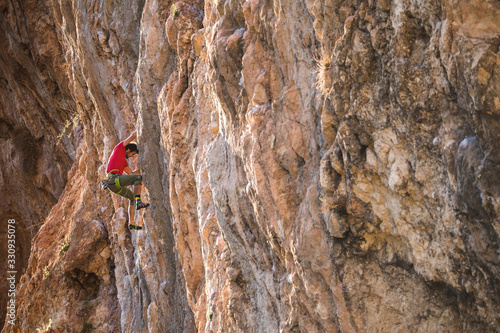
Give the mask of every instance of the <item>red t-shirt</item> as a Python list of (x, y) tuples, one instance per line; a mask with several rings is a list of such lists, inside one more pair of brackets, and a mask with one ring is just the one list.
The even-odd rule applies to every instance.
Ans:
[(124, 168), (128, 166), (128, 164), (126, 158), (126, 150), (122, 140), (116, 147), (115, 147), (108, 161), (107, 170), (106, 168), (106, 173), (108, 173), (112, 172), (117, 174), (122, 175)]

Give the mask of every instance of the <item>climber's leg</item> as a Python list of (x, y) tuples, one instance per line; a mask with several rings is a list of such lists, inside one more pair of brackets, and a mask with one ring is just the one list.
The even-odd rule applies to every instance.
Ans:
[(125, 192), (123, 196), (129, 199), (129, 206), (128, 210), (129, 216), (129, 228), (131, 229), (138, 230), (142, 229), (142, 227), (135, 224), (136, 199), (135, 198), (134, 194), (129, 188), (125, 188), (124, 191)]
[(120, 184), (123, 186), (133, 185), (134, 187), (134, 191), (136, 208), (137, 210), (148, 207), (150, 203), (143, 203), (140, 198), (141, 192), (142, 186), (141, 188), (142, 182), (142, 176), (138, 174), (131, 174), (133, 175), (129, 175), (121, 176), (119, 178)]
[[(130, 229), (139, 230), (143, 228), (135, 224), (135, 212), (136, 208), (135, 206), (136, 200), (134, 194), (130, 189), (126, 187), (121, 187), (122, 183), (120, 181), (120, 184), (121, 188), (119, 188), (115, 185), (113, 184), (109, 185), (108, 189), (113, 192), (119, 195), (128, 199), (129, 199), (129, 206), (128, 210), (129, 218), (129, 227)], [(120, 176), (123, 177), (125, 176)]]
[(136, 225), (135, 224), (135, 206), (134, 204), (130, 204), (128, 209), (129, 219), (129, 228), (132, 229), (137, 229), (137, 227), (142, 228)]

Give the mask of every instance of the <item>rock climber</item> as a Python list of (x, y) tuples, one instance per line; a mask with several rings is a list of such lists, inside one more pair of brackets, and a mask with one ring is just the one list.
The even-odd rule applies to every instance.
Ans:
[[(149, 206), (149, 203), (143, 203), (140, 198), (142, 181), (142, 177), (139, 169), (132, 171), (128, 165), (127, 159), (137, 155), (139, 151), (136, 143), (132, 142), (137, 137), (137, 133), (135, 130), (127, 139), (119, 143), (114, 149), (108, 161), (106, 172), (107, 176), (106, 180), (102, 181), (102, 185), (104, 189), (108, 189), (116, 194), (117, 194), (128, 199), (130, 203), (128, 211), (129, 217), (129, 229), (136, 230), (142, 229), (142, 227), (135, 224), (135, 211)], [(127, 186), (131, 185), (135, 186), (133, 193)], [(124, 171), (128, 175), (122, 175)]]

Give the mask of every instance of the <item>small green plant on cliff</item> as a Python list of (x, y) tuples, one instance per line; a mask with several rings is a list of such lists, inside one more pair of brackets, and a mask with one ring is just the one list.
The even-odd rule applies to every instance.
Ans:
[(172, 4), (171, 8), (172, 12), (173, 15), (176, 16), (179, 14), (179, 11), (176, 5), (174, 4), (176, 3)]
[(90, 301), (86, 300), (85, 299), (82, 303), (82, 307), (81, 309), (82, 313), (88, 317), (91, 311), (91, 306), (92, 308)]
[(42, 323), (42, 327), (41, 328), (37, 328), (37, 333), (41, 333), (48, 332), (50, 328), (51, 330), (52, 324), (52, 319), (49, 319), (49, 323), (46, 325)]
[(88, 322), (84, 322), (82, 328), (80, 332), (83, 333), (88, 333), (93, 331), (94, 329), (94, 325), (92, 323)]
[(71, 241), (69, 236), (68, 234), (65, 238), (64, 242), (61, 246), (59, 252), (61, 254), (67, 251), (68, 250), (71, 243)]
[(46, 280), (50, 275), (50, 265), (48, 265), (44, 267), (43, 274), (43, 280)]
[(69, 138), (76, 127), (80, 124), (81, 118), (80, 114), (76, 111), (72, 111), (68, 110), (68, 111), (72, 112), (70, 119), (67, 120), (64, 127), (62, 131), (58, 136), (57, 138), (56, 145), (60, 144), (62, 139), (65, 137)]

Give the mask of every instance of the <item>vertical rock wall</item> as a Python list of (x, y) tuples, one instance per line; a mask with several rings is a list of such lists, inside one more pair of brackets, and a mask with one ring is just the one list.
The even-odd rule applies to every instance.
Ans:
[[(9, 4), (2, 2), (0, 8), (0, 148), (0, 185), (2, 196), (0, 203), (0, 252), (0, 327), (4, 323), (7, 300), (7, 220), (15, 220), (16, 254), (15, 267), (8, 271), (17, 271), (17, 281), (25, 271), (30, 254), (31, 240), (43, 223), (53, 205), (57, 202), (67, 182), (67, 173), (75, 159), (75, 138), (82, 132), (77, 123), (77, 112), (68, 87), (69, 81), (65, 74), (63, 59), (55, 28), (51, 23), (49, 8), (41, 3), (24, 7), (23, 3)], [(36, 25), (28, 24), (36, 21)]]
[[(1, 102), (1, 125), (12, 134), (17, 126), (44, 144), (33, 176), (16, 180), (28, 187), (33, 180), (38, 189), (23, 189), (15, 209), (5, 216), (25, 219), (21, 212), (43, 218), (57, 201), (32, 243), (27, 271), (18, 284), (17, 326), (5, 325), (3, 332), (32, 332), (51, 321), (54, 332), (96, 331), (101, 332), (389, 332), (490, 332), (500, 328), (499, 306), (500, 168), (499, 84), (500, 6), (493, 1), (446, 1), (424, 3), (415, 1), (238, 1), (226, 0), (178, 2), (113, 0), (28, 2), (2, 4)], [(111, 150), (137, 126), (141, 153), (137, 163), (144, 173), (144, 196), (153, 207), (137, 215), (145, 230), (131, 233), (127, 229), (127, 202), (98, 188)], [(15, 148), (2, 165), (24, 165), (26, 154), (15, 154)], [(38, 192), (48, 196), (43, 205), (24, 211), (21, 202), (41, 200)], [(60, 146), (53, 144), (71, 118), (75, 124)], [(15, 134), (2, 136), (2, 147), (21, 145)], [(19, 103), (25, 94), (41, 111)]]

